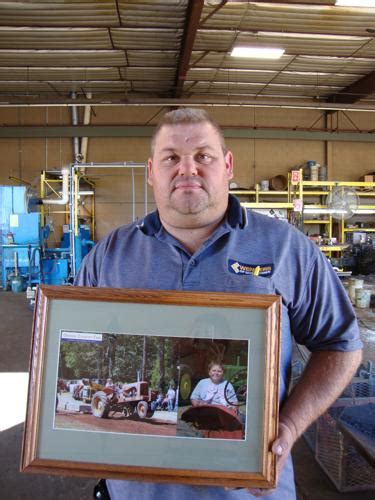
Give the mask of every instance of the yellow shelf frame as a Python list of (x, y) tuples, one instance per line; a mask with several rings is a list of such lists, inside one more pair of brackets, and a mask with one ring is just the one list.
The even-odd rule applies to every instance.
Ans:
[[(340, 186), (357, 188), (357, 194), (361, 197), (375, 197), (375, 182), (353, 181), (313, 181), (303, 180), (303, 172), (300, 168), (300, 181), (292, 185), (291, 178), (291, 174), (288, 172), (288, 179), (287, 190), (283, 191), (264, 191), (260, 189), (260, 185), (256, 184), (255, 189), (244, 190), (234, 189), (229, 192), (236, 195), (255, 196), (255, 201), (249, 202), (241, 202), (241, 205), (247, 208), (272, 209), (273, 208), (284, 208), (288, 210), (294, 210), (294, 200), (301, 200), (303, 208), (312, 208), (323, 209), (328, 207), (321, 203), (314, 203), (304, 204), (304, 200), (318, 196), (328, 196), (334, 187)], [(344, 243), (346, 232), (364, 232), (375, 233), (375, 228), (345, 228), (345, 219), (339, 221), (339, 228), (341, 243), (333, 246), (329, 245), (324, 246), (320, 246), (322, 251), (330, 253), (336, 251), (341, 251), (350, 245)], [(334, 222), (331, 214), (328, 214), (328, 219), (308, 219), (303, 216), (304, 224), (309, 225), (325, 225), (328, 231), (328, 237), (332, 239), (333, 226)], [(375, 216), (375, 204), (361, 205), (355, 215), (361, 215), (361, 210), (366, 211), (374, 210)], [(286, 201), (263, 201), (267, 197), (271, 198), (282, 197), (286, 197)], [(303, 188), (318, 188), (312, 190)]]

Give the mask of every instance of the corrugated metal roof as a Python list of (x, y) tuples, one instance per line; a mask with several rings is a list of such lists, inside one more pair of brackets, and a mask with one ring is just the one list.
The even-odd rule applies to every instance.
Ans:
[(66, 49), (70, 48), (74, 49), (78, 47), (81, 49), (111, 49), (112, 46), (108, 30), (103, 28), (28, 28), (20, 27), (18, 28), (0, 27), (0, 48), (11, 49)]
[(75, 50), (61, 50), (57, 51), (45, 50), (12, 50), (0, 49), (0, 66), (13, 66), (17, 67), (22, 66), (26, 67), (41, 66), (55, 67), (68, 66), (82, 67), (87, 66), (122, 66), (126, 65), (126, 59), (123, 51), (115, 51), (103, 50), (99, 51)]
[[(365, 35), (365, 28), (375, 28), (374, 9), (359, 9), (313, 5), (293, 4), (270, 3), (265, 4), (229, 2), (206, 21), (205, 27), (244, 31), (248, 30), (259, 31), (310, 33), (324, 33), (330, 35), (334, 34)], [(203, 11), (203, 18), (211, 12), (213, 7), (206, 6)]]
[(132, 28), (111, 29), (112, 39), (115, 47), (123, 49), (154, 50), (168, 50), (179, 49), (183, 33), (182, 30), (174, 29), (162, 29), (144, 28), (142, 29)]
[(132, 50), (126, 50), (128, 65), (131, 67), (143, 66), (166, 67), (174, 68), (175, 69), (178, 62), (179, 52), (176, 50), (155, 50), (151, 51), (143, 50)]
[(151, 1), (125, 1), (119, 0), (118, 3), (121, 21), (121, 25), (125, 27), (148, 28), (170, 28), (174, 29), (178, 28), (183, 29), (185, 21), (185, 17), (188, 0), (170, 0), (161, 2)]
[[(33, 102), (44, 102), (57, 94), (62, 101), (69, 102), (72, 90), (83, 94), (89, 90), (100, 99), (106, 98), (110, 102), (121, 102), (126, 91), (128, 103), (132, 95), (163, 98), (198, 96), (203, 99), (214, 94), (225, 103), (231, 95), (271, 97), (274, 103), (276, 95), (311, 100), (336, 99), (335, 95), (340, 92), (359, 100), (372, 98), (375, 87), (375, 9), (346, 8), (320, 5), (313, 1), (308, 4), (233, 2), (206, 1), (200, 13), (200, 3), (186, 0), (98, 0), (0, 1), (0, 101), (12, 94), (12, 102), (27, 103), (31, 92)], [(230, 53), (235, 45), (284, 48), (285, 54), (278, 60), (231, 58)], [(360, 88), (354, 94), (351, 87), (356, 81)], [(367, 83), (360, 82), (367, 75)]]
[(78, 80), (115, 80), (120, 78), (119, 68), (110, 68), (102, 67), (74, 68), (68, 67), (54, 68), (42, 67), (26, 68), (22, 67), (18, 68), (12, 67), (0, 67), (0, 80), (9, 80), (11, 73), (13, 80), (26, 81), (38, 81), (45, 80), (49, 81)]
[(119, 25), (119, 20), (115, 2), (111, 0), (97, 0), (93, 1), (81, 0), (45, 1), (29, 1), (13, 0), (12, 2), (0, 1), (0, 17), (2, 25), (7, 26), (114, 26)]

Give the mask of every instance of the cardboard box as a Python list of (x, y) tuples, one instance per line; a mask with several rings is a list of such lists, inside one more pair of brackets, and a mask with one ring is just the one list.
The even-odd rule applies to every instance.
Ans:
[(360, 179), (364, 181), (362, 182), (375, 182), (375, 175), (373, 174), (368, 174), (362, 177), (364, 178)]
[[(375, 174), (373, 173), (369, 173), (371, 174), (367, 174), (361, 177), (360, 180), (362, 182), (375, 183)], [(365, 186), (360, 189), (362, 189), (368, 191), (372, 190), (375, 188), (372, 186)]]

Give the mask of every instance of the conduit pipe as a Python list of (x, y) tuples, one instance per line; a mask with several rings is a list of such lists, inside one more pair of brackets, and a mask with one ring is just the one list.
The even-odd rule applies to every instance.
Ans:
[[(85, 164), (87, 157), (88, 141), (88, 137), (87, 136), (81, 138), (81, 142), (80, 161)], [(88, 125), (90, 124), (91, 114), (91, 106), (89, 105), (85, 105), (84, 110), (83, 125)], [(86, 94), (87, 99), (91, 99), (92, 97), (91, 91)], [(81, 168), (81, 173), (85, 173), (85, 168)]]
[[(73, 146), (74, 162), (78, 164), (81, 160), (81, 158), (79, 148), (79, 138), (77, 137), (73, 137)], [(78, 115), (77, 106), (73, 105), (71, 109), (72, 121), (73, 126), (77, 126), (78, 124)], [(72, 99), (76, 99), (76, 93), (74, 92), (73, 91), (71, 95)]]
[(62, 169), (62, 197), (57, 199), (43, 199), (41, 200), (43, 204), (45, 204), (66, 205), (68, 203), (69, 199), (69, 184), (70, 168), (66, 167)]

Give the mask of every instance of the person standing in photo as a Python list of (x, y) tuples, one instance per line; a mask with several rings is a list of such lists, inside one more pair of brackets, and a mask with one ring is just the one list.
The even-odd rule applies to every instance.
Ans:
[(171, 412), (174, 411), (175, 405), (176, 392), (172, 385), (170, 385), (168, 390), (167, 392), (168, 410), (169, 411)]

